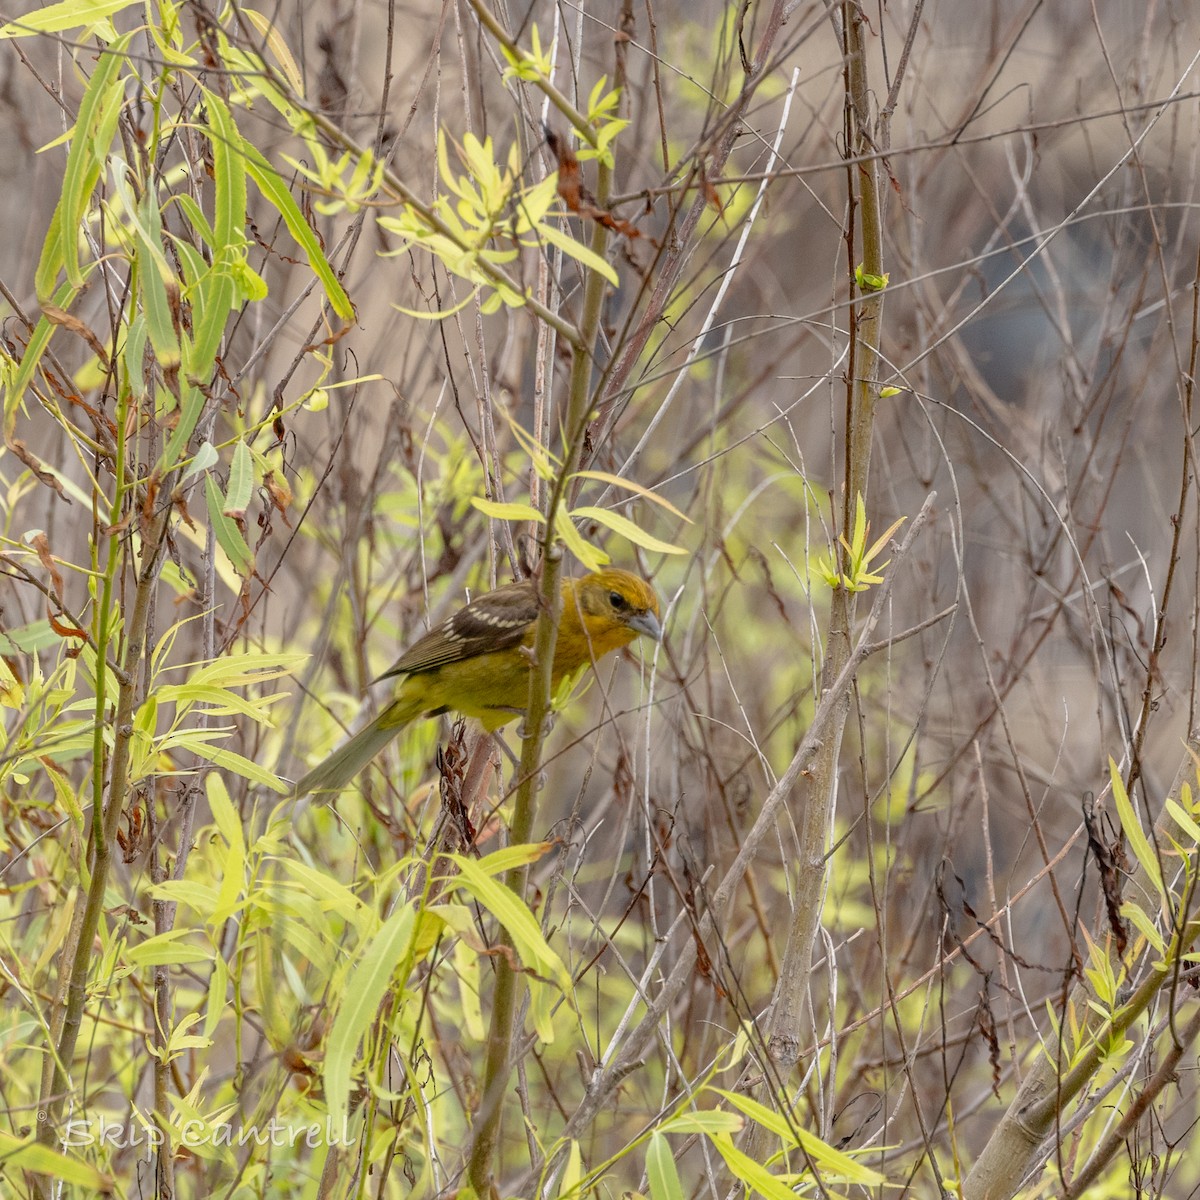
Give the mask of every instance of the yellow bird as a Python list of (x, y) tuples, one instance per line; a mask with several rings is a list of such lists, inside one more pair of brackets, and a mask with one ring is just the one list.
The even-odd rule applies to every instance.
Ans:
[[(421, 638), (381, 677), (398, 679), (394, 698), (375, 718), (299, 781), (292, 796), (338, 791), (348, 784), (407, 724), (416, 719), (453, 711), (477, 719), (490, 732), (522, 715), (527, 702), (531, 657), (540, 600), (535, 582), (525, 581), (503, 586), (478, 597)], [(639, 633), (661, 641), (659, 598), (650, 584), (625, 570), (606, 568), (577, 579), (565, 579), (562, 584), (562, 610), (553, 660), (551, 688), (616, 649), (628, 646)]]

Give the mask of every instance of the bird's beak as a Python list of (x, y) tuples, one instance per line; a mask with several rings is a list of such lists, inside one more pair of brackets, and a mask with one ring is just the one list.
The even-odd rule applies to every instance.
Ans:
[(644, 634), (657, 642), (662, 642), (662, 629), (658, 619), (653, 612), (648, 612), (632, 615), (627, 621), (628, 626), (638, 633)]

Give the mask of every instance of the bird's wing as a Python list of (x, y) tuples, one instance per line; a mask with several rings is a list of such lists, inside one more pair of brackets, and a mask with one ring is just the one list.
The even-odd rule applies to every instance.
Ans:
[(518, 645), (538, 615), (538, 595), (533, 583), (523, 581), (500, 587), (476, 599), (418, 640), (380, 678), (431, 670), (440, 666)]

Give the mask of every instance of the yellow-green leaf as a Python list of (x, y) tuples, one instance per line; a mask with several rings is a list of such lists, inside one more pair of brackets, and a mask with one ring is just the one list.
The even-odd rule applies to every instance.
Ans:
[(768, 1129), (784, 1142), (791, 1145), (799, 1144), (819, 1167), (842, 1179), (869, 1187), (882, 1186), (886, 1181), (883, 1176), (842, 1152), (830, 1146), (818, 1137), (794, 1122), (789, 1123), (782, 1114), (744, 1095), (723, 1089), (712, 1089), (751, 1119)]
[(491, 518), (503, 520), (529, 520), (544, 524), (545, 518), (537, 509), (528, 503), (518, 502), (499, 502), (480, 497), (471, 497), (471, 503), (475, 508)]
[(398, 965), (406, 958), (415, 920), (413, 909), (404, 904), (384, 924), (355, 962), (342, 990), (342, 998), (327, 1041), (323, 1071), (328, 1112), (336, 1127), (341, 1125), (346, 1118), (358, 1044), (373, 1021)]
[[(56, 1183), (64, 1183), (88, 1189), (94, 1194), (109, 1193), (113, 1185), (112, 1179), (88, 1164), (37, 1142), (31, 1137), (23, 1139), (0, 1130), (0, 1160), (9, 1172), (24, 1170), (37, 1174), (52, 1177)], [(73, 1137), (68, 1128), (67, 1137)], [(88, 1132), (85, 1122), (83, 1132)]]
[(529, 908), (510, 890), (487, 874), (474, 859), (455, 855), (450, 857), (459, 870), (458, 884), (472, 894), (507, 930), (523, 963), (542, 977), (552, 980), (565, 991), (570, 986), (570, 978), (559, 956), (550, 948)]
[(689, 524), (693, 522), (673, 504), (661, 496), (624, 477), (602, 471), (589, 469), (575, 472), (571, 478), (585, 478), (592, 479), (631, 491), (660, 506)]
[(1110, 756), (1109, 763), (1114, 800), (1123, 832), (1156, 895), (1163, 898), (1164, 892), (1157, 856), (1143, 829), (1125, 788), (1115, 761)]
[(628, 539), (635, 544), (654, 552), (669, 554), (687, 554), (686, 549), (660, 540), (647, 533), (632, 521), (613, 511), (593, 506), (582, 506), (571, 511), (571, 516), (575, 519), (591, 519)]
[(141, 7), (137, 0), (61, 0), (61, 2), (31, 13), (0, 27), (0, 38), (8, 39), (27, 36), (37, 33), (51, 33), (94, 25), (128, 8)]
[(646, 1170), (651, 1200), (684, 1200), (684, 1192), (669, 1144), (663, 1135), (657, 1131), (651, 1134), (646, 1155)]

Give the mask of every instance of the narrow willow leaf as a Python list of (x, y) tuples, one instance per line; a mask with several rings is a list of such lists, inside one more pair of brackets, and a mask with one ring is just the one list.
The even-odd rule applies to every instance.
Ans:
[(228, 845), (244, 852), (245, 848), (244, 834), (241, 817), (233, 805), (223, 779), (217, 772), (210, 772), (205, 781), (207, 798), (218, 830)]
[[(63, 232), (64, 206), (61, 196), (52, 215), (50, 225), (43, 243), (34, 278), (36, 295), (43, 298), (53, 290), (59, 271), (63, 267), (65, 260), (65, 253)], [(69, 292), (73, 295), (76, 289), (69, 287)]]
[(471, 504), (477, 509), (492, 518), (504, 520), (529, 520), (544, 524), (545, 518), (537, 509), (528, 503), (518, 502), (498, 502), (479, 497), (471, 497)]
[(187, 708), (203, 703), (208, 713), (214, 716), (244, 715), (256, 721), (265, 719), (266, 704), (262, 699), (245, 697), (226, 689), (190, 683), (179, 685), (164, 685), (157, 689), (157, 696), (161, 703), (177, 703)]
[(254, 479), (253, 463), (249, 448), (244, 441), (239, 440), (235, 443), (226, 494), (224, 512), (227, 516), (239, 518), (244, 515), (250, 501)]
[(185, 481), (195, 475), (206, 471), (216, 464), (219, 460), (218, 452), (209, 441), (205, 441), (201, 445), (183, 475), (181, 481)]
[(591, 519), (623, 536), (633, 543), (651, 551), (668, 554), (687, 554), (686, 549), (660, 540), (647, 533), (632, 521), (613, 511), (593, 506), (583, 506), (572, 511), (571, 516), (575, 519)]
[(712, 1142), (724, 1159), (734, 1176), (751, 1189), (752, 1193), (769, 1200), (795, 1200), (795, 1193), (781, 1180), (760, 1164), (736, 1148), (728, 1136), (722, 1134), (713, 1138)]
[(646, 1170), (651, 1200), (683, 1200), (685, 1195), (668, 1141), (661, 1133), (657, 1131), (651, 1134), (646, 1155)]
[(1165, 891), (1160, 872), (1157, 856), (1142, 827), (1138, 816), (1127, 793), (1115, 761), (1110, 756), (1109, 763), (1114, 800), (1123, 832), (1156, 895), (1161, 899), (1165, 899)]
[(254, 180), (263, 196), (280, 214), (292, 235), (306, 255), (311, 268), (320, 280), (333, 309), (344, 320), (353, 319), (354, 311), (348, 296), (337, 278), (314, 232), (308, 224), (279, 174), (254, 146), (242, 137), (241, 146), (247, 171)]
[[(144, 253), (139, 263), (138, 282), (149, 339), (159, 364), (166, 368), (177, 367), (183, 359), (174, 323), (173, 313), (178, 304), (172, 302), (172, 293), (178, 299), (178, 282), (172, 278), (168, 280), (157, 268), (151, 256)], [(147, 249), (147, 244), (143, 242), (143, 252)]]
[(27, 36), (37, 33), (49, 33), (91, 26), (128, 8), (141, 7), (139, 0), (62, 0), (57, 3), (8, 23), (0, 28), (0, 38), (8, 39)]
[(735, 1113), (715, 1109), (708, 1110), (684, 1112), (670, 1118), (657, 1128), (663, 1133), (700, 1133), (707, 1134), (726, 1133), (731, 1134), (740, 1132), (745, 1125), (744, 1119)]
[[(272, 772), (249, 759), (225, 748), (212, 746), (202, 747), (198, 745), (188, 746), (216, 767), (232, 772), (278, 794), (288, 794), (292, 788)], [(186, 739), (180, 738), (179, 745), (188, 745)]]
[(316, 870), (294, 859), (284, 859), (283, 864), (287, 872), (303, 890), (305, 900), (315, 901), (322, 911), (329, 911), (345, 921), (363, 938), (371, 931), (376, 918), (371, 909), (351, 890), (330, 876)]
[[(17, 412), (40, 361), (48, 345), (55, 326), (43, 315), (38, 321), (18, 365), (10, 374), (5, 369), (6, 381), (4, 407), (4, 429), (6, 438), (11, 437), (16, 423)], [(69, 284), (63, 284), (54, 294), (53, 303), (61, 308), (70, 304), (74, 291)]]
[(553, 843), (542, 842), (513, 845), (490, 853), (477, 861), (478, 868), (489, 876), (495, 876), (514, 868), (529, 865), (541, 859), (551, 850)]
[(147, 894), (152, 898), (174, 903), (183, 903), (207, 921), (217, 902), (217, 891), (213, 886), (185, 880), (168, 880), (147, 888)]
[(1166, 808), (1168, 812), (1179, 826), (1195, 843), (1200, 844), (1200, 826), (1186, 810), (1175, 800), (1168, 798), (1166, 802)]
[(551, 979), (565, 992), (570, 987), (570, 978), (561, 960), (544, 939), (537, 922), (530, 910), (512, 891), (486, 874), (474, 859), (454, 855), (449, 857), (458, 867), (460, 874), (457, 882), (475, 897), (507, 930), (523, 963), (544, 978)]
[(555, 513), (555, 530), (557, 535), (571, 553), (590, 571), (597, 570), (610, 561), (610, 556), (603, 550), (584, 539), (568, 515), (560, 508)]
[(7, 1172), (27, 1171), (36, 1174), (52, 1177), (56, 1184), (65, 1183), (89, 1189), (93, 1194), (107, 1194), (113, 1189), (113, 1180), (88, 1164), (34, 1141), (32, 1137), (24, 1140), (0, 1130), (0, 1158)]
[(205, 491), (209, 517), (218, 543), (238, 573), (244, 577), (253, 569), (254, 557), (235, 521), (225, 513), (225, 503), (213, 477), (210, 473), (205, 478)]
[(407, 957), (414, 924), (414, 911), (409, 905), (403, 905), (385, 923), (354, 963), (342, 989), (341, 1000), (327, 1041), (323, 1072), (328, 1112), (336, 1127), (346, 1120), (358, 1045), (373, 1022), (398, 965)]
[(481, 984), (479, 954), (462, 939), (455, 939), (453, 945), (454, 974), (458, 987), (458, 1011), (468, 1036), (473, 1042), (481, 1043), (486, 1035), (486, 1028), (483, 1018), (480, 994)]
[(1122, 918), (1130, 922), (1155, 949), (1161, 955), (1166, 953), (1166, 946), (1162, 934), (1156, 927), (1154, 922), (1141, 906), (1131, 901), (1125, 900), (1120, 907), (1120, 914)]
[(288, 675), (307, 660), (309, 655), (302, 652), (265, 653), (253, 652), (228, 654), (209, 663), (182, 665), (196, 668), (188, 677), (188, 684), (202, 684), (223, 687), (233, 687), (258, 684)]
[(598, 273), (615, 287), (619, 285), (619, 279), (615, 270), (609, 263), (582, 244), (550, 223), (544, 223), (538, 226), (538, 235), (578, 261), (582, 265)]
[(564, 1166), (559, 1186), (559, 1193), (560, 1200), (570, 1200), (577, 1195), (577, 1191), (583, 1176), (583, 1168), (582, 1157), (578, 1141), (570, 1138), (567, 1159)]
[(744, 1095), (722, 1089), (713, 1090), (753, 1120), (771, 1131), (783, 1142), (790, 1145), (799, 1144), (820, 1168), (844, 1180), (870, 1187), (883, 1186), (886, 1182), (883, 1176), (825, 1142), (795, 1122), (789, 1123), (782, 1114)]
[(286, 42), (274, 24), (265, 16), (249, 8), (240, 8), (239, 13), (257, 29), (282, 70), (291, 90), (298, 96), (303, 96), (305, 91), (303, 75)]
[(123, 958), (131, 965), (137, 967), (156, 965), (173, 965), (211, 961), (213, 956), (212, 947), (181, 943), (180, 939), (191, 935), (192, 931), (188, 929), (175, 929), (151, 937), (138, 945), (125, 947)]
[[(81, 100), (63, 177), (62, 188), (51, 230), (56, 236), (45, 241), (35, 277), (39, 297), (45, 299), (55, 283), (58, 267), (63, 267), (73, 288), (80, 289), (84, 282), (78, 255), (78, 231), (113, 139), (122, 107), (120, 100), (125, 85), (120, 73), (132, 34), (126, 34), (115, 41), (101, 56)], [(51, 10), (47, 9), (36, 15), (44, 17)]]
[(208, 133), (213, 152), (214, 205), (213, 236), (214, 259), (225, 247), (233, 247), (241, 254), (244, 246), (247, 197), (245, 164), (241, 151), (241, 138), (232, 115), (222, 99), (210, 91), (204, 95), (208, 119)]
[(210, 976), (206, 999), (203, 1032), (206, 1038), (212, 1037), (220, 1020), (226, 1009), (226, 996), (228, 981), (228, 969), (222, 956), (219, 954), (214, 957), (213, 970)]
[(467, 294), (461, 302), (448, 309), (433, 312), (411, 309), (399, 304), (393, 304), (392, 307), (402, 314), (419, 320), (442, 320), (463, 310), (473, 301), (480, 289), (477, 287)]
[(673, 504), (661, 496), (624, 477), (602, 471), (589, 469), (575, 472), (571, 478), (585, 478), (592, 479), (631, 491), (658, 505), (689, 524), (694, 523)]

